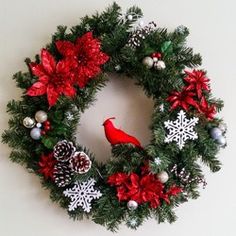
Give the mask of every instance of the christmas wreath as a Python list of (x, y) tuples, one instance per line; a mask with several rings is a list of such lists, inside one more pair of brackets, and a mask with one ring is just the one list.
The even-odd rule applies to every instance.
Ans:
[[(50, 190), (51, 199), (67, 210), (70, 217), (77, 219), (90, 216), (94, 222), (105, 226), (114, 232), (123, 221), (131, 228), (135, 229), (148, 218), (153, 217), (160, 223), (165, 221), (172, 222), (176, 220), (174, 209), (181, 203), (199, 197), (199, 185), (205, 187), (206, 183), (202, 170), (202, 163), (207, 165), (213, 173), (220, 169), (220, 163), (216, 156), (220, 148), (226, 146), (226, 125), (216, 115), (223, 106), (223, 101), (212, 97), (208, 77), (206, 71), (198, 68), (201, 64), (201, 55), (193, 53), (193, 49), (186, 46), (186, 38), (190, 32), (185, 26), (179, 26), (172, 33), (163, 28), (159, 28), (153, 21), (146, 25), (140, 20), (142, 13), (138, 7), (132, 7), (123, 15), (119, 6), (115, 3), (102, 13), (83, 17), (80, 23), (69, 30), (64, 26), (59, 26), (50, 43), (44, 47), (34, 60), (25, 59), (29, 71), (16, 73), (13, 77), (18, 87), (24, 91), (20, 101), (13, 100), (8, 103), (7, 110), (10, 114), (9, 127), (2, 135), (3, 142), (8, 144), (13, 149), (10, 155), (11, 160), (25, 166), (29, 171), (38, 175), (44, 187)], [(151, 135), (150, 145), (144, 146), (134, 137), (115, 127), (112, 118), (107, 118), (103, 124), (106, 138), (111, 143), (112, 157), (105, 163), (98, 163), (88, 148), (76, 143), (75, 136), (76, 128), (82, 113), (94, 102), (96, 92), (104, 87), (109, 79), (110, 73), (120, 73), (134, 79), (137, 85), (141, 86), (147, 96), (154, 100), (154, 110), (150, 127)]]

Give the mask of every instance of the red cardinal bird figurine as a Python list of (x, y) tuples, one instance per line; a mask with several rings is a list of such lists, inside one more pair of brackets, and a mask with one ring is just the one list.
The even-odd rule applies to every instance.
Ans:
[(130, 143), (136, 146), (137, 147), (142, 148), (140, 143), (135, 137), (131, 136), (123, 131), (119, 129), (116, 128), (113, 124), (111, 120), (111, 119), (115, 119), (115, 117), (111, 117), (111, 118), (106, 119), (104, 123), (103, 123), (105, 134), (107, 139), (111, 144), (112, 145), (127, 143)]

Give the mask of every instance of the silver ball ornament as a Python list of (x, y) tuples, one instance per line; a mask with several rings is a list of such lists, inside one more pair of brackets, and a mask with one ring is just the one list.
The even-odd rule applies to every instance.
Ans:
[(30, 134), (31, 138), (35, 140), (39, 140), (41, 137), (41, 129), (37, 128), (33, 128), (30, 132)]
[(133, 16), (132, 15), (128, 15), (127, 18), (129, 21), (133, 20)]
[(226, 138), (223, 136), (219, 136), (221, 137), (218, 137), (216, 141), (221, 147), (225, 147), (227, 143)]
[(222, 131), (217, 127), (215, 127), (211, 129), (210, 132), (211, 137), (216, 140), (220, 137), (222, 136)]
[(152, 58), (150, 57), (145, 57), (144, 59), (143, 57), (142, 64), (145, 66), (147, 66), (145, 67), (149, 69), (153, 67), (154, 62)]
[(167, 172), (165, 171), (163, 171), (159, 173), (157, 177), (158, 177), (159, 181), (162, 183), (166, 183), (168, 181), (169, 177)]
[(160, 60), (154, 64), (155, 69), (160, 70), (162, 70), (166, 68), (165, 62), (161, 60)]
[(133, 210), (137, 209), (138, 205), (139, 204), (135, 201), (134, 200), (130, 200), (129, 202), (128, 200), (127, 206), (129, 210)]
[(23, 125), (27, 128), (33, 128), (35, 125), (35, 120), (33, 118), (29, 117), (25, 117), (23, 120)]
[(39, 110), (41, 111), (37, 111), (35, 115), (35, 118), (38, 123), (42, 123), (46, 121), (48, 117), (47, 118), (47, 113), (45, 111)]

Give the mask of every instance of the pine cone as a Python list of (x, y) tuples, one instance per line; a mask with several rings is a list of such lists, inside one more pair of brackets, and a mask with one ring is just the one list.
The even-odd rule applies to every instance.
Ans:
[(73, 144), (72, 142), (68, 142), (67, 140), (61, 140), (63, 141), (59, 141), (54, 147), (54, 156), (58, 161), (65, 162), (69, 160), (73, 155), (75, 153), (76, 149)]
[(89, 171), (91, 167), (91, 163), (92, 165), (90, 158), (83, 152), (75, 152), (73, 156), (69, 161), (71, 170), (77, 173), (82, 174), (83, 174)]
[(73, 173), (68, 165), (68, 163), (57, 163), (54, 168), (53, 177), (54, 181), (58, 187), (64, 187), (70, 183), (72, 179)]

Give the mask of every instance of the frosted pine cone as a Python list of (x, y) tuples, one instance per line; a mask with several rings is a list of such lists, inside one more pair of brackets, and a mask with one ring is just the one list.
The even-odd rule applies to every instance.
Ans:
[(58, 187), (64, 187), (70, 183), (72, 179), (73, 173), (68, 165), (68, 163), (57, 163), (54, 168), (53, 177), (54, 181)]
[(73, 155), (75, 153), (76, 149), (73, 144), (72, 142), (68, 142), (67, 140), (61, 140), (63, 141), (59, 141), (54, 147), (54, 156), (58, 161), (65, 162), (69, 160)]
[(92, 165), (90, 158), (83, 152), (75, 152), (73, 156), (69, 161), (70, 162), (70, 166), (71, 170), (75, 172), (80, 174), (84, 174), (84, 173), (88, 172), (91, 167), (91, 163)]

